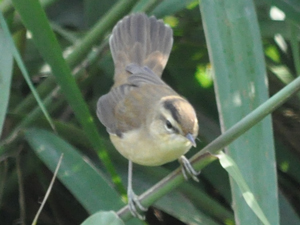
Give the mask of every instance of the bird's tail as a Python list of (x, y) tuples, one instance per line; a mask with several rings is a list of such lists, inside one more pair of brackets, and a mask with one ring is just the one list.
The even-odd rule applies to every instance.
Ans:
[(157, 20), (154, 16), (148, 17), (142, 13), (137, 13), (125, 17), (115, 25), (109, 41), (111, 51), (115, 67), (115, 86), (119, 86), (120, 84), (125, 83), (129, 75), (125, 68), (130, 64), (134, 63), (140, 66), (146, 66), (160, 77), (169, 57), (173, 42), (173, 31), (169, 26), (164, 24), (162, 20)]

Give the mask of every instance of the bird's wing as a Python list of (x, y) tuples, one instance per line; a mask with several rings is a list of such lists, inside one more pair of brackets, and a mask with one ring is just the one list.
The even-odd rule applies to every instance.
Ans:
[(117, 124), (118, 122), (116, 118), (116, 114), (115, 110), (118, 105), (122, 104), (125, 98), (130, 91), (136, 87), (132, 85), (125, 84), (114, 88), (108, 93), (107, 94), (100, 97), (97, 103), (97, 115), (102, 124), (104, 125), (109, 133), (118, 134), (117, 128)]
[(130, 68), (127, 68), (128, 72), (132, 73), (129, 78), (127, 83), (117, 87), (111, 89), (109, 93), (100, 97), (97, 104), (97, 115), (102, 124), (106, 127), (107, 131), (112, 134), (116, 134), (120, 137), (124, 131), (125, 132), (137, 128), (141, 125), (139, 121), (135, 118), (141, 118), (141, 108), (145, 104), (146, 98), (148, 98), (150, 94), (149, 92), (142, 89), (149, 88), (149, 86), (163, 85), (165, 83), (148, 68), (135, 67), (133, 64)]

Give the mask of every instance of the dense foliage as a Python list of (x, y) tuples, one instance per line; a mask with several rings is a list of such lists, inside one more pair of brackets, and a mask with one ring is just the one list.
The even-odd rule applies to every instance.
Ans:
[[(100, 96), (107, 93), (113, 82), (113, 65), (108, 45), (108, 38), (114, 24), (125, 15), (137, 11), (143, 11), (161, 18), (174, 29), (174, 47), (162, 78), (179, 93), (188, 99), (197, 110), (200, 132), (196, 147), (186, 155), (191, 157), (229, 128), (218, 110), (222, 93), (213, 77), (216, 66), (212, 48), (209, 44), (207, 30), (220, 29), (209, 25), (207, 15), (214, 15), (215, 11), (203, 11), (208, 5), (206, 0), (199, 1), (203, 8), (199, 9), (199, 2), (194, 0), (137, 1), (87, 0), (40, 0), (47, 17), (40, 14), (38, 7), (27, 8), (38, 4), (33, 0), (24, 1), (20, 0), (2, 0), (1, 10), (25, 67), (12, 60), (13, 51), (2, 21), (0, 28), (0, 183), (0, 224), (31, 224), (48, 188), (61, 153), (64, 153), (60, 171), (38, 220), (38, 224), (80, 224), (91, 215), (99, 211), (119, 210), (124, 206), (127, 180), (127, 162), (113, 147), (104, 128), (99, 122), (95, 113), (96, 103)], [(259, 204), (270, 206), (276, 216), (279, 207), (280, 224), (300, 224), (300, 203), (300, 155), (299, 151), (300, 115), (299, 94), (295, 94), (272, 114), (273, 129), (268, 129), (269, 138), (253, 135), (239, 152), (262, 143), (276, 153), (276, 160), (270, 162), (276, 169), (277, 174), (269, 174), (257, 167), (252, 168), (253, 174), (240, 168), (244, 177), (251, 180), (250, 187), (269, 195), (277, 196), (277, 184), (279, 189), (275, 205), (269, 205), (274, 201), (261, 202), (257, 195)], [(236, 197), (232, 198), (233, 189), (227, 173), (215, 160), (203, 164), (199, 183), (191, 181), (183, 183), (175, 190), (157, 190), (168, 194), (156, 201), (146, 215), (146, 224), (237, 224), (240, 219), (234, 208)], [(272, 96), (295, 79), (300, 72), (299, 48), (300, 4), (297, 0), (264, 0), (254, 2), (257, 21), (253, 20), (253, 26), (259, 26), (261, 40), (253, 39), (253, 45), (262, 45), (265, 62), (257, 62), (257, 68), (263, 65), (267, 73), (268, 83), (262, 82), (266, 91)], [(140, 194), (147, 190), (179, 166), (177, 161), (160, 167), (145, 167), (134, 165), (134, 190)], [(277, 181), (270, 181), (271, 188), (255, 186), (256, 174), (262, 173), (265, 178), (276, 177)], [(49, 116), (48, 120), (34, 97), (33, 89), (37, 91)], [(51, 27), (59, 44), (47, 29), (40, 29), (44, 22)], [(240, 68), (246, 68), (249, 62), (241, 61), (232, 62)], [(229, 13), (235, 9), (223, 9), (229, 19), (238, 15)], [(239, 32), (245, 34), (245, 40), (252, 32), (241, 27)], [(213, 0), (215, 9), (229, 6)], [(130, 219), (127, 224), (143, 224), (136, 219)], [(239, 118), (241, 114), (232, 109), (232, 117)], [(245, 43), (243, 53), (251, 55)], [(245, 0), (235, 0), (236, 5), (244, 4)], [(24, 78), (24, 69), (28, 71), (29, 79)], [(256, 107), (241, 113), (245, 116)], [(228, 42), (232, 41), (224, 36), (221, 41)], [(28, 84), (28, 79), (33, 83), (32, 90)], [(260, 224), (259, 220), (254, 220), (251, 224)], [(240, 14), (241, 19), (247, 18), (246, 14)], [(256, 154), (252, 153), (251, 160), (255, 160)]]

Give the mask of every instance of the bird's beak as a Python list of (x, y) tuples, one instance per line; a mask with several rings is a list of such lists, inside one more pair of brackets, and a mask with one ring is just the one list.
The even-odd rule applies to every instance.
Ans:
[(196, 147), (196, 143), (194, 138), (192, 134), (188, 133), (185, 137), (191, 142), (193, 147)]

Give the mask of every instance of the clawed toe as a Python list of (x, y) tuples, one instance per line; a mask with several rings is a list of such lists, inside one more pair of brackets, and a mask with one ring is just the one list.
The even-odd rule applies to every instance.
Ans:
[(199, 182), (199, 179), (196, 177), (200, 174), (200, 170), (199, 172), (195, 170), (189, 161), (185, 156), (181, 156), (179, 159), (179, 161), (181, 164), (181, 168), (183, 175), (186, 180), (188, 180), (188, 175), (192, 177), (192, 179), (196, 181), (197, 182)]
[(140, 211), (147, 211), (147, 207), (146, 209), (140, 202), (137, 196), (132, 190), (130, 191), (129, 189), (128, 194), (128, 206), (130, 211), (133, 216), (138, 218), (142, 220), (145, 220), (145, 216), (140, 214), (139, 210)]

